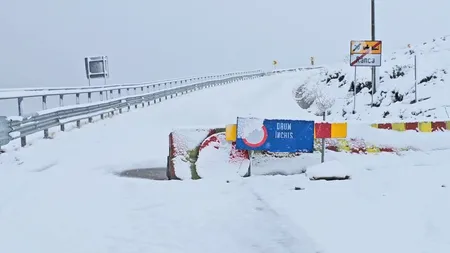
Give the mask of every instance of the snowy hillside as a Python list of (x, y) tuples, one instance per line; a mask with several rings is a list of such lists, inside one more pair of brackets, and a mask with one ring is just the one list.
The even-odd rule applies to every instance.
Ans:
[[(373, 103), (371, 107), (371, 87), (370, 68), (359, 67), (356, 71), (356, 109), (353, 115), (353, 104), (354, 98), (353, 91), (355, 71), (354, 67), (350, 67), (348, 61), (335, 66), (329, 66), (317, 71), (312, 72), (308, 78), (299, 82), (299, 87), (293, 91), (295, 97), (302, 108), (306, 109), (311, 113), (317, 114), (318, 110), (315, 101), (316, 96), (334, 98), (334, 105), (328, 113), (328, 119), (335, 120), (343, 120), (384, 121), (445, 119), (450, 118), (445, 107), (450, 106), (449, 93), (450, 95), (450, 36), (443, 36), (416, 46), (412, 45), (392, 53), (384, 53), (382, 66), (377, 71), (378, 80), (376, 92), (373, 99)], [(415, 101), (414, 55), (417, 59), (417, 94), (418, 102)]]

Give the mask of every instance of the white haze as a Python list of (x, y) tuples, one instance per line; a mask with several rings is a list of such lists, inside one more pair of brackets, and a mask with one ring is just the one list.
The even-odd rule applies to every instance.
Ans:
[[(0, 9), (0, 88), (48, 86), (78, 86), (87, 85), (84, 72), (83, 58), (88, 55), (109, 55), (111, 75), (109, 83), (137, 82), (232, 71), (236, 70), (271, 69), (272, 60), (278, 60), (280, 68), (309, 64), (310, 56), (315, 56), (318, 65), (341, 61), (348, 52), (350, 39), (370, 39), (370, 0), (320, 0), (310, 1), (288, 0), (189, 0), (130, 0), (126, 1), (110, 0), (85, 0), (67, 1), (45, 0), (3, 0)], [(448, 34), (450, 29), (448, 14), (450, 2), (441, 0), (416, 1), (396, 0), (378, 0), (377, 5), (377, 38), (383, 40), (385, 50), (391, 50), (413, 43)]]

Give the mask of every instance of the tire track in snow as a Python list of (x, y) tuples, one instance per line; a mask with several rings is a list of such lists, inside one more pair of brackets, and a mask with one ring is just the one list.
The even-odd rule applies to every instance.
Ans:
[(263, 228), (269, 231), (273, 231), (268, 241), (266, 241), (262, 244), (255, 245), (261, 252), (268, 253), (282, 252), (297, 253), (314, 253), (318, 252), (312, 239), (308, 237), (305, 231), (301, 228), (295, 225), (288, 217), (281, 215), (274, 209), (271, 206), (268, 202), (249, 185), (244, 181), (241, 185), (243, 191), (247, 191), (254, 197), (256, 204), (256, 209), (260, 211), (259, 213), (260, 217), (256, 217), (265, 225)]

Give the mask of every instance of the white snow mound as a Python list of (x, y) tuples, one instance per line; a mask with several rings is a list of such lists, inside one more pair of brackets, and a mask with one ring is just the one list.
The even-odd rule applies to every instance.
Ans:
[(343, 178), (351, 175), (349, 169), (340, 162), (336, 160), (332, 160), (334, 161), (326, 161), (323, 163), (315, 165), (308, 167), (306, 171), (306, 175), (311, 179), (316, 178), (328, 178), (330, 177)]

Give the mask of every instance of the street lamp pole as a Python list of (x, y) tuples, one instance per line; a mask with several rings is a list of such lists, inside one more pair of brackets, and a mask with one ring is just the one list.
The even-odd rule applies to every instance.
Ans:
[[(371, 0), (371, 40), (374, 41), (375, 39), (375, 0)], [(373, 97), (373, 96), (376, 91), (376, 67), (372, 67), (372, 99)], [(373, 104), (373, 101), (372, 102)]]

